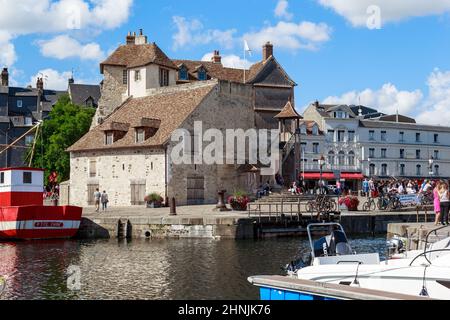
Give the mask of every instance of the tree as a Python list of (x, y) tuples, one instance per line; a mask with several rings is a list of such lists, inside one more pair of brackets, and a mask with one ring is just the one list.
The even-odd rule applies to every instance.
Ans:
[[(71, 103), (70, 98), (67, 94), (60, 97), (52, 110), (39, 129), (39, 133), (37, 136), (33, 159), (31, 163), (33, 167), (46, 169), (46, 178), (53, 172), (58, 173), (58, 182), (65, 181), (70, 178), (70, 155), (66, 150), (88, 132), (95, 112), (95, 108), (75, 105)], [(31, 149), (28, 154), (28, 160), (31, 156)]]

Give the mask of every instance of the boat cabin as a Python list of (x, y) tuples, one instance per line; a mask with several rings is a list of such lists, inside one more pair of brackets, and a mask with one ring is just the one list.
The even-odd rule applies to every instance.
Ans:
[(0, 206), (3, 207), (29, 206), (33, 205), (42, 206), (43, 204), (44, 176), (44, 170), (32, 168), (2, 168), (0, 171)]

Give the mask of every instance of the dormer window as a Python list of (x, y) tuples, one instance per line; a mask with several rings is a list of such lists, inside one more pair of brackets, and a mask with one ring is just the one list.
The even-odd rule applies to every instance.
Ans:
[(169, 70), (167, 69), (160, 68), (159, 71), (159, 76), (160, 86), (162, 87), (169, 86)]
[(312, 129), (313, 136), (314, 135), (318, 135), (319, 133), (319, 131), (317, 125), (314, 125)]
[(141, 74), (140, 70), (135, 70), (134, 72), (135, 76), (135, 80), (136, 82), (141, 80)]
[(198, 80), (201, 81), (206, 81), (207, 79), (207, 72), (205, 68), (204, 67), (200, 67), (198, 70)]
[(344, 119), (348, 118), (347, 115), (347, 113), (343, 111), (336, 111), (334, 116), (336, 117), (334, 118)]
[(188, 72), (186, 67), (182, 66), (179, 71), (179, 80), (183, 81), (187, 81), (188, 79)]
[(112, 145), (114, 142), (114, 132), (110, 131), (108, 132), (106, 132), (105, 135), (106, 138), (105, 143), (107, 145)]
[(136, 143), (141, 143), (145, 141), (145, 132), (144, 128), (137, 128), (135, 134), (136, 132)]
[(17, 100), (17, 108), (22, 108), (23, 104), (22, 100)]
[(127, 133), (130, 125), (126, 123), (114, 122), (108, 122), (110, 123), (103, 124), (102, 127), (102, 131), (104, 132), (105, 136), (105, 145), (112, 145), (117, 141), (123, 138)]
[(300, 133), (306, 135), (307, 133), (307, 129), (305, 125), (302, 125), (300, 128)]

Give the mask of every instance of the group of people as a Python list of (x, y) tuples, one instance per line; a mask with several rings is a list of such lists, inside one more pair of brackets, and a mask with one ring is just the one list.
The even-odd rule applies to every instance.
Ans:
[(369, 197), (375, 197), (382, 196), (388, 194), (406, 195), (410, 195), (425, 194), (431, 191), (436, 183), (429, 180), (425, 180), (421, 183), (416, 180), (394, 180), (376, 181), (372, 179), (365, 179), (363, 182), (363, 186), (362, 190), (365, 195)]
[(102, 211), (106, 211), (107, 209), (108, 201), (109, 203), (108, 195), (105, 190), (103, 193), (100, 192), (98, 188), (97, 188), (93, 195), (94, 197), (96, 213), (100, 211), (100, 203), (102, 206)]

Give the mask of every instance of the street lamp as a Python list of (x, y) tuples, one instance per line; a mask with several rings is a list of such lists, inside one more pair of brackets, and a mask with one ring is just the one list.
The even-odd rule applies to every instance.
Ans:
[(320, 159), (318, 161), (320, 169), (320, 175), (319, 188), (321, 195), (323, 191), (323, 178), (322, 180), (323, 174), (323, 167), (325, 163), (325, 159), (323, 155), (322, 155)]

